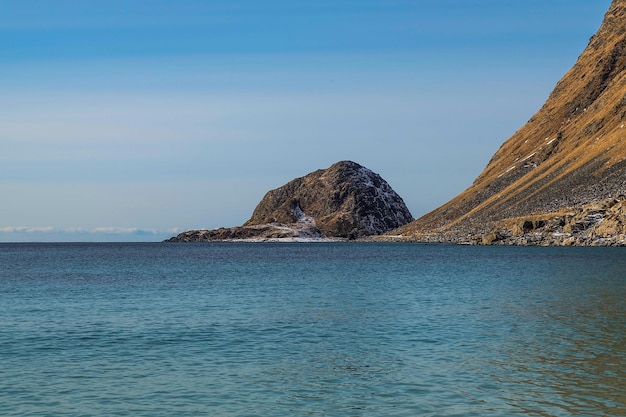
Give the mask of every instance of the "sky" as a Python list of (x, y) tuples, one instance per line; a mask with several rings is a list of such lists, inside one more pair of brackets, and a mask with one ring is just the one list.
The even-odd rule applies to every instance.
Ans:
[(315, 0), (304, 2), (282, 0), (0, 0), (0, 242), (35, 241), (158, 241), (189, 229), (228, 227), (243, 224), (266, 192), (340, 160), (354, 160), (379, 174), (400, 194), (416, 219), (439, 206), (470, 186), (498, 148), (539, 109), (558, 80), (573, 65), (602, 21), (611, 0)]

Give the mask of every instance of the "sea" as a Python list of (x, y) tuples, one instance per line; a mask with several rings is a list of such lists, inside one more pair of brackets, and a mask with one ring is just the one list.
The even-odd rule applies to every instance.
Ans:
[(305, 243), (105, 243), (0, 244), (0, 416), (338, 416), (465, 416), (626, 416), (626, 248), (486, 247), (392, 243), (311, 242)]

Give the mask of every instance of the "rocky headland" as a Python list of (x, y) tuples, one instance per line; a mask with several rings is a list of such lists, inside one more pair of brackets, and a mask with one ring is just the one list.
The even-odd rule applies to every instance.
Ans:
[(456, 231), (447, 234), (435, 232), (431, 233), (427, 232), (408, 235), (390, 233), (385, 235), (372, 237), (369, 240), (382, 241), (392, 241), (443, 243), (471, 245), (548, 246), (626, 246), (626, 197), (622, 195), (615, 198), (610, 198), (597, 202), (553, 212), (532, 214), (525, 216), (508, 218), (496, 223), (491, 230), (467, 231), (463, 234)]
[(229, 241), (316, 240), (331, 239), (351, 240), (382, 234), (411, 222), (414, 219), (402, 199), (381, 176), (352, 161), (343, 161), (334, 164), (327, 169), (318, 170), (303, 177), (297, 178), (278, 188), (268, 192), (254, 210), (251, 218), (242, 226), (209, 230), (193, 230), (182, 233), (167, 241), (175, 242)]

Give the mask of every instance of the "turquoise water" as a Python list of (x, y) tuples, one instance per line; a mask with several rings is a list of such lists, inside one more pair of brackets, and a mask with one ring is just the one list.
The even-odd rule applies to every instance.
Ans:
[(5, 416), (557, 416), (626, 416), (626, 252), (619, 248), (527, 248), (434, 246), (407, 244), (309, 243), (305, 244), (0, 244), (0, 415)]

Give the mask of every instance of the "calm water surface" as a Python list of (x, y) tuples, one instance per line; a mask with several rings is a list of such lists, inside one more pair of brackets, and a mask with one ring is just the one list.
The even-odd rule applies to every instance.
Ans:
[(409, 244), (312, 243), (308, 244), (0, 244), (0, 416), (492, 416), (626, 416), (626, 251), (618, 248), (519, 248), (432, 246)]

